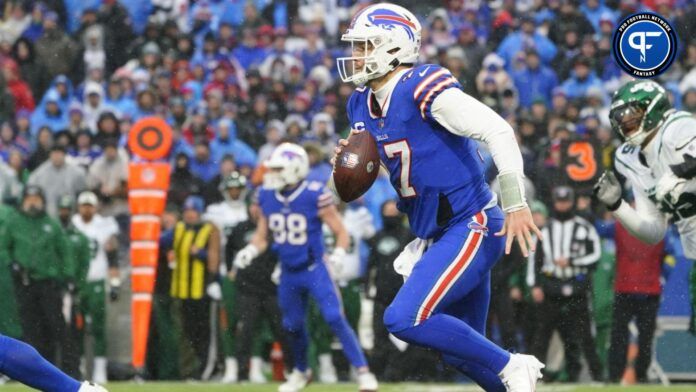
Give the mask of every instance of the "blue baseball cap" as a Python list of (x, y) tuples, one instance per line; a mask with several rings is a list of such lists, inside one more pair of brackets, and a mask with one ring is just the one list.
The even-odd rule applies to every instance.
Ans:
[(186, 210), (191, 209), (196, 211), (199, 213), (203, 213), (204, 209), (204, 203), (203, 199), (199, 196), (188, 196), (185, 200), (183, 207), (183, 210)]

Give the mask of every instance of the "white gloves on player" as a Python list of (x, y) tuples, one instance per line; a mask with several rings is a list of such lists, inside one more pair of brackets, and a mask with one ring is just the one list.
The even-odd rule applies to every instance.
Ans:
[(239, 269), (243, 269), (249, 266), (254, 258), (255, 258), (259, 255), (259, 251), (257, 247), (253, 244), (249, 244), (239, 251), (236, 255), (233, 263), (234, 267)]
[(674, 206), (678, 201), (685, 188), (686, 179), (680, 178), (671, 172), (667, 172), (658, 182), (656, 186), (656, 197), (659, 202), (664, 203), (670, 206)]
[(343, 264), (346, 253), (345, 249), (337, 247), (328, 257), (327, 260), (332, 275), (340, 274), (343, 268)]
[(209, 284), (208, 284), (206, 288), (206, 293), (212, 300), (216, 301), (220, 301), (222, 298), (222, 293), (220, 284), (217, 282), (213, 282)]
[(605, 171), (595, 185), (593, 191), (598, 200), (605, 204), (610, 211), (614, 211), (619, 208), (622, 198), (622, 189), (621, 185), (612, 171)]

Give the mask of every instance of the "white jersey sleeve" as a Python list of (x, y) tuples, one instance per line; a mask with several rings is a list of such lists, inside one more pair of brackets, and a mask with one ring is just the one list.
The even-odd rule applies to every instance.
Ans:
[(664, 238), (667, 228), (667, 217), (661, 212), (650, 198), (650, 193), (654, 192), (655, 182), (648, 167), (640, 162), (638, 149), (623, 143), (615, 152), (615, 169), (626, 178), (633, 192), (635, 203), (635, 209), (624, 201), (617, 210), (612, 213), (632, 235), (646, 243), (655, 244)]
[(678, 164), (683, 162), (685, 154), (696, 157), (696, 117), (679, 112), (675, 115), (675, 119), (672, 123), (667, 125), (658, 143), (658, 153), (661, 160), (664, 156), (668, 160), (670, 164)]
[(514, 172), (523, 175), (523, 163), (521, 153), (513, 129), (505, 120), (486, 105), (458, 89), (451, 88), (444, 91), (436, 97), (431, 106), (431, 112), (436, 121), (453, 134), (468, 137), (485, 143), (488, 147), (500, 174)]

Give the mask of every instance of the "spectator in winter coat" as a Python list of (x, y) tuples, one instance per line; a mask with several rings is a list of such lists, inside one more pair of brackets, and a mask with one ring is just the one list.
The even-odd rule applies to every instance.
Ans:
[(100, 115), (97, 121), (97, 131), (94, 140), (94, 144), (101, 147), (102, 149), (110, 142), (117, 141), (121, 138), (120, 129), (120, 123), (117, 117), (112, 112), (106, 111)]
[(506, 71), (504, 67), (505, 63), (503, 59), (494, 53), (490, 53), (483, 59), (483, 67), (476, 78), (476, 84), (478, 92), (480, 93), (485, 90), (484, 86), (486, 79), (492, 79), (497, 91), (501, 93), (506, 89), (515, 87), (510, 76)]
[(63, 111), (68, 112), (71, 104), (78, 102), (74, 94), (74, 90), (72, 82), (63, 74), (57, 76), (53, 79), (48, 87), (46, 94), (44, 94), (39, 105), (44, 103), (49, 90), (50, 92), (52, 90), (58, 92), (58, 99), (59, 105)]
[(86, 174), (81, 168), (66, 161), (66, 151), (64, 147), (55, 145), (51, 150), (48, 160), (36, 169), (30, 176), (28, 181), (28, 185), (36, 185), (42, 188), (45, 192), (46, 210), (50, 216), (57, 217), (57, 203), (60, 197), (64, 195), (74, 195), (86, 189)]
[(21, 35), (30, 23), (31, 17), (25, 13), (24, 5), (20, 2), (9, 2), (5, 4), (4, 20), (0, 25), (0, 32), (9, 42), (14, 43)]
[(220, 162), (224, 156), (229, 155), (233, 156), (237, 166), (248, 166), (255, 167), (257, 160), (257, 153), (248, 145), (236, 137), (236, 128), (234, 122), (224, 117), (217, 125), (218, 131), (215, 138), (210, 143), (210, 149), (214, 162)]
[(203, 141), (199, 141), (195, 144), (194, 153), (194, 157), (190, 163), (190, 169), (192, 173), (206, 183), (213, 179), (217, 173), (218, 165), (211, 157), (210, 148), (207, 142)]
[(36, 42), (37, 61), (46, 66), (48, 71), (48, 75), (51, 79), (60, 74), (67, 74), (72, 71), (73, 63), (77, 49), (75, 44), (71, 39), (57, 24), (57, 15), (53, 12), (48, 12), (45, 16), (43, 24), (44, 32)]
[(5, 59), (2, 64), (2, 68), (3, 74), (7, 88), (14, 99), (14, 106), (15, 110), (20, 110), (24, 109), (29, 110), (34, 110), (35, 106), (35, 101), (29, 86), (21, 77), (17, 63), (11, 59)]
[(558, 80), (555, 72), (550, 68), (541, 64), (539, 56), (534, 49), (527, 49), (525, 59), (525, 68), (520, 71), (516, 71), (512, 73), (513, 81), (518, 92), (519, 103), (522, 108), (529, 108), (534, 100), (540, 96), (546, 104), (550, 104), (553, 89), (558, 85)]
[(71, 158), (71, 161), (81, 167), (87, 172), (95, 160), (100, 156), (102, 152), (100, 148), (93, 144), (93, 135), (87, 130), (80, 130), (75, 137), (75, 146), (69, 149), (68, 153)]
[(201, 179), (192, 173), (189, 167), (189, 157), (183, 153), (176, 153), (174, 168), (170, 177), (170, 184), (168, 192), (168, 201), (180, 208), (189, 195), (200, 195), (204, 192), (205, 185)]
[(20, 73), (25, 81), (29, 84), (33, 97), (37, 98), (42, 97), (48, 87), (49, 81), (46, 65), (36, 60), (34, 45), (31, 41), (25, 38), (21, 38), (13, 45), (13, 57), (17, 62), (20, 69)]
[(612, 23), (616, 23), (618, 14), (605, 5), (603, 0), (588, 0), (580, 6), (580, 10), (588, 19), (596, 33), (600, 33), (600, 23), (602, 19), (607, 18)]
[(0, 121), (7, 121), (13, 119), (15, 116), (15, 109), (14, 98), (7, 88), (5, 80), (1, 72), (0, 74)]
[(539, 55), (543, 64), (549, 64), (556, 54), (557, 49), (554, 43), (544, 36), (536, 32), (534, 21), (531, 17), (526, 16), (521, 19), (521, 26), (518, 31), (510, 34), (501, 42), (496, 52), (503, 59), (508, 70), (512, 69), (512, 64), (518, 53), (530, 48), (535, 48)]
[(586, 97), (588, 89), (595, 87), (601, 88), (603, 87), (601, 81), (597, 76), (595, 72), (590, 70), (591, 63), (590, 59), (579, 55), (575, 60), (573, 69), (572, 76), (564, 82), (561, 86), (568, 98), (572, 99), (577, 98), (581, 98)]
[(68, 127), (68, 121), (67, 112), (61, 109), (59, 102), (59, 95), (57, 91), (53, 90), (49, 90), (38, 108), (33, 113), (31, 117), (31, 131), (32, 135), (36, 135), (39, 129), (46, 126), (53, 132), (55, 133), (65, 129)]
[(245, 70), (248, 70), (253, 67), (258, 67), (266, 57), (268, 49), (258, 46), (258, 41), (253, 29), (247, 28), (242, 29), (242, 36), (240, 45), (233, 50), (233, 54)]
[(83, 111), (85, 124), (92, 133), (97, 133), (97, 122), (103, 112), (107, 111), (107, 106), (103, 103), (104, 92), (103, 87), (99, 84), (95, 82), (89, 82), (85, 85), (84, 92)]
[(0, 126), (0, 159), (8, 162), (9, 153), (13, 150), (19, 151), (23, 157), (28, 156), (30, 149), (29, 141), (18, 135), (16, 129), (8, 122), (3, 122)]
[[(131, 19), (127, 9), (117, 1), (108, 0), (102, 2), (97, 15), (98, 22), (104, 27), (104, 48), (106, 55), (106, 69), (109, 74), (126, 62), (126, 50), (128, 43), (132, 40), (133, 35)], [(181, 10), (177, 8), (177, 13)]]
[(46, 6), (42, 3), (35, 3), (31, 10), (29, 22), (21, 34), (21, 38), (22, 37), (26, 38), (35, 43), (40, 37), (43, 33), (43, 23), (44, 15), (46, 12)]
[(569, 31), (575, 31), (581, 41), (586, 35), (592, 35), (595, 31), (591, 23), (582, 13), (578, 11), (578, 5), (579, 1), (575, 0), (562, 0), (560, 8), (549, 29), (549, 39), (558, 45), (564, 38), (565, 34)]
[(259, 150), (258, 157), (258, 162), (263, 162), (269, 158), (272, 152), (281, 142), (285, 136), (286, 131), (286, 127), (284, 123), (279, 120), (270, 120), (266, 127), (266, 143), (261, 146)]
[(27, 169), (31, 171), (35, 170), (40, 165), (48, 158), (50, 150), (54, 142), (53, 133), (48, 127), (43, 127), (39, 129), (36, 139), (36, 145), (32, 153), (29, 157), (27, 163)]
[(99, 25), (92, 25), (85, 30), (82, 37), (82, 51), (80, 55), (79, 68), (82, 72), (78, 71), (80, 75), (88, 71), (96, 68), (105, 69), (106, 65), (106, 54), (103, 43), (104, 39), (103, 28)]
[(105, 104), (115, 109), (122, 115), (130, 115), (132, 118), (136, 112), (136, 102), (124, 92), (121, 83), (121, 77), (113, 77), (107, 87), (106, 95), (104, 98)]
[(88, 187), (97, 194), (102, 202), (102, 212), (106, 215), (112, 215), (124, 213), (128, 211), (126, 202), (127, 198), (126, 186), (129, 160), (127, 154), (124, 149), (119, 149), (115, 141), (111, 141), (106, 143), (103, 149), (103, 154), (94, 160), (92, 164), (89, 168), (87, 180)]

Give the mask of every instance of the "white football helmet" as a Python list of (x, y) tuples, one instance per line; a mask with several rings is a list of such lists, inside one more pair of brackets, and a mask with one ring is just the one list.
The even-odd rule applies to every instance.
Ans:
[(309, 172), (309, 158), (304, 148), (296, 144), (290, 143), (282, 143), (273, 151), (270, 157), (264, 164), (268, 170), (264, 175), (264, 188), (279, 190), (289, 185), (294, 185), (299, 183), (306, 178)]
[(421, 26), (418, 20), (411, 12), (400, 6), (387, 3), (379, 3), (367, 7), (355, 15), (347, 31), (342, 36), (340, 40), (351, 43), (352, 52), (350, 57), (343, 57), (337, 58), (337, 66), (339, 74), (343, 82), (351, 82), (357, 85), (364, 85), (367, 81), (384, 75), (401, 64), (414, 64), (418, 58), (421, 41)]

